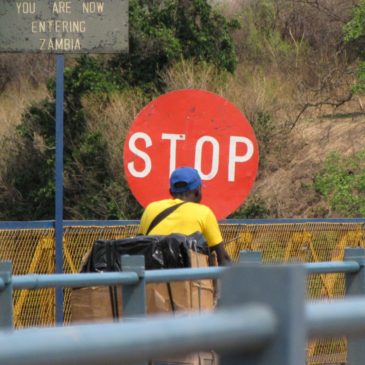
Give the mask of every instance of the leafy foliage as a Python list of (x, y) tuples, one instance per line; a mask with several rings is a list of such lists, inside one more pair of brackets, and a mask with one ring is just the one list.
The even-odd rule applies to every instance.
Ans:
[(351, 44), (358, 54), (362, 60), (360, 63), (357, 74), (358, 78), (358, 82), (354, 86), (353, 91), (356, 92), (361, 93), (365, 92), (365, 0), (361, 0), (358, 5), (354, 7), (352, 19), (344, 26), (345, 38), (344, 36), (346, 42)]
[(156, 1), (148, 0), (131, 0), (129, 4), (130, 8), (130, 45), (129, 54), (123, 54), (111, 61), (112, 66), (122, 78), (131, 86), (141, 86), (146, 90), (152, 91), (156, 89), (162, 92), (164, 85), (160, 77), (160, 72), (174, 62), (189, 58), (214, 64), (220, 69), (234, 72), (237, 62), (234, 45), (229, 31), (239, 26), (236, 21), (229, 21), (224, 17), (213, 10), (206, 0), (160, 0)]
[(356, 217), (365, 215), (365, 149), (350, 157), (345, 157), (335, 153), (330, 154), (326, 159), (323, 170), (315, 179), (315, 187), (318, 192), (324, 196), (334, 213), (346, 217)]
[(253, 196), (253, 197), (248, 199), (240, 208), (228, 217), (230, 219), (263, 219), (269, 217), (270, 212), (265, 203), (261, 198), (257, 196)]
[(241, 28), (244, 36), (240, 40), (238, 46), (242, 49), (241, 52), (245, 58), (258, 61), (260, 64), (276, 58), (280, 59), (284, 57), (291, 51), (292, 47), (290, 43), (282, 36), (278, 17), (277, 2), (270, 0), (257, 0), (244, 7), (240, 17)]
[(271, 145), (270, 142), (275, 132), (275, 125), (270, 114), (266, 111), (258, 111), (255, 116), (255, 117), (252, 121), (252, 125), (255, 132), (256, 137), (258, 141), (260, 157), (260, 164), (263, 165), (266, 163), (267, 156), (270, 150)]
[(350, 41), (355, 40), (361, 38), (365, 36), (365, 2), (364, 0), (360, 0), (359, 4), (358, 5), (354, 7), (352, 18), (345, 26), (344, 28), (345, 32), (345, 41)]
[[(113, 183), (107, 160), (106, 141), (102, 140), (101, 135), (88, 130), (81, 99), (89, 93), (99, 95), (101, 104), (109, 93), (118, 89), (119, 85), (115, 81), (111, 72), (103, 68), (101, 63), (94, 58), (83, 56), (74, 68), (66, 68), (64, 73), (66, 94), (64, 104), (64, 193), (65, 219), (79, 218), (77, 219), (94, 218), (110, 219), (119, 217), (114, 209), (101, 208), (101, 206), (110, 207), (113, 199), (108, 193), (108, 187)], [(2, 178), (8, 188), (0, 195), (0, 204), (3, 208), (0, 216), (4, 219), (52, 219), (54, 215), (54, 200), (55, 184), (54, 179), (55, 157), (55, 107), (54, 100), (48, 99), (29, 108), (24, 114), (21, 122), (17, 129), (17, 147), (9, 159), (7, 168)], [(55, 83), (53, 79), (49, 84), (50, 91), (54, 94), (55, 90)], [(12, 183), (14, 188), (8, 189)]]
[[(122, 174), (115, 174), (111, 169), (110, 157), (103, 134), (89, 129), (83, 107), (83, 99), (92, 94), (102, 108), (109, 100), (110, 94), (130, 88), (141, 88), (149, 97), (164, 90), (164, 83), (160, 77), (161, 71), (176, 61), (189, 58), (214, 64), (217, 68), (233, 72), (237, 62), (233, 43), (229, 31), (237, 25), (213, 10), (206, 0), (130, 0), (130, 53), (111, 57), (98, 57), (82, 56), (74, 66), (65, 68), (64, 133), (64, 219), (102, 219), (135, 218), (140, 216), (141, 208), (131, 195), (123, 179)], [(55, 107), (53, 99), (48, 99), (26, 110), (17, 131), (17, 141), (1, 177), (0, 192), (1, 219), (53, 219), (54, 213), (55, 126)], [(55, 80), (50, 80), (49, 87), (51, 94), (55, 95)]]

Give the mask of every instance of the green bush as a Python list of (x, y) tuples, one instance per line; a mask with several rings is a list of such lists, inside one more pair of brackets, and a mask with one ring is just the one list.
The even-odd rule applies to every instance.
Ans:
[(265, 203), (261, 198), (257, 196), (253, 196), (252, 198), (247, 199), (247, 201), (237, 210), (228, 217), (230, 219), (260, 219), (269, 218), (270, 212)]
[(271, 114), (266, 111), (262, 110), (257, 112), (254, 119), (252, 121), (252, 126), (255, 132), (255, 135), (257, 139), (259, 147), (260, 163), (261, 167), (265, 165), (267, 158), (267, 156), (270, 151), (271, 144), (270, 143), (275, 132), (275, 124), (272, 119)]
[(244, 35), (237, 46), (241, 48), (241, 53), (244, 58), (256, 61), (263, 65), (273, 59), (277, 60), (288, 55), (293, 48), (290, 42), (286, 40), (282, 37), (280, 26), (280, 21), (278, 17), (277, 3), (272, 0), (259, 0), (251, 2), (249, 5), (244, 6), (240, 15), (240, 22), (242, 31)]
[(156, 1), (132, 0), (129, 2), (130, 12), (130, 35), (129, 40), (130, 48), (128, 54), (122, 54), (112, 59), (110, 64), (117, 74), (130, 85), (143, 87), (147, 91), (163, 91), (164, 84), (160, 76), (161, 72), (173, 63), (182, 59), (194, 59), (198, 61), (205, 61), (213, 64), (220, 69), (234, 72), (237, 63), (237, 59), (234, 44), (229, 32), (238, 26), (237, 21), (230, 21), (213, 9), (206, 0), (160, 0)]
[(357, 74), (357, 82), (353, 88), (353, 92), (357, 93), (361, 93), (365, 92), (365, 29), (365, 0), (360, 0), (359, 4), (355, 6), (353, 11), (352, 18), (344, 27), (344, 39), (359, 56), (362, 61), (360, 63)]
[(316, 176), (314, 184), (317, 191), (323, 196), (330, 206), (333, 214), (345, 217), (359, 217), (365, 215), (365, 149), (350, 157), (344, 157), (337, 153), (333, 153), (328, 156), (325, 161), (324, 167), (320, 174)]
[[(365, 34), (365, 0), (360, 0), (358, 4), (354, 7), (352, 15), (352, 19), (346, 24), (344, 28), (345, 36), (345, 41), (349, 42), (355, 40), (362, 38)], [(361, 51), (364, 52), (364, 50)]]

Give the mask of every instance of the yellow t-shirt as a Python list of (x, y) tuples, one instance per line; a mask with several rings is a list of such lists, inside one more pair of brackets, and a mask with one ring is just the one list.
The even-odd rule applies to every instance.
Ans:
[[(212, 247), (222, 242), (223, 241), (216, 217), (209, 207), (199, 203), (187, 202), (179, 207), (159, 223), (150, 231), (149, 235), (166, 235), (174, 233), (178, 233), (188, 235), (197, 232), (201, 232), (207, 241), (208, 246)], [(141, 234), (145, 234), (150, 224), (157, 215), (168, 207), (181, 203), (183, 201), (179, 199), (166, 199), (150, 203), (146, 208), (141, 219), (139, 231)]]

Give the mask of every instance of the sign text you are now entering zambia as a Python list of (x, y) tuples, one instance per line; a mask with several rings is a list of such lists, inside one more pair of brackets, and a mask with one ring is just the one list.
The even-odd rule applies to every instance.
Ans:
[(239, 207), (250, 192), (256, 177), (258, 166), (258, 146), (252, 127), (239, 109), (219, 95), (203, 90), (177, 90), (160, 96), (145, 107), (135, 119), (128, 133), (124, 146), (124, 169), (126, 178), (133, 194), (143, 207), (152, 201), (169, 197), (169, 176), (176, 167), (187, 166), (195, 167), (201, 175), (204, 185), (202, 202), (210, 207), (219, 219), (225, 218)]
[(30, 52), (53, 53), (112, 53), (128, 51), (128, 0), (105, 0), (97, 1), (83, 0), (61, 1), (39, 0), (29, 1), (0, 0), (0, 52)]

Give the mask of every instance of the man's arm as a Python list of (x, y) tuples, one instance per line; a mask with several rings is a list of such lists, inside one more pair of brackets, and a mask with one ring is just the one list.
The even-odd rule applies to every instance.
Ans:
[(231, 264), (231, 260), (230, 257), (226, 251), (223, 242), (219, 243), (219, 244), (209, 248), (210, 250), (210, 252), (215, 252), (217, 256), (218, 264), (220, 266), (225, 266)]

